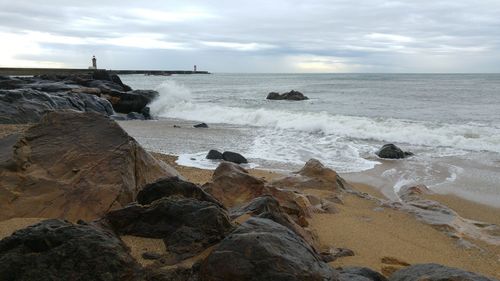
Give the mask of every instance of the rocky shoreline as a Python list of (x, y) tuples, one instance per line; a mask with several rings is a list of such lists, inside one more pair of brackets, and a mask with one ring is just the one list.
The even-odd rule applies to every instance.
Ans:
[[(426, 190), (422, 187), (407, 187), (401, 191), (402, 202), (390, 202), (365, 193), (313, 158), (298, 172), (286, 175), (249, 171), (234, 163), (222, 161), (218, 168), (204, 180), (191, 180), (191, 171), (175, 165), (171, 158), (148, 153), (112, 119), (126, 118), (114, 112), (148, 118), (147, 104), (155, 97), (154, 91), (133, 91), (117, 77), (104, 73), (91, 77), (66, 76), (0, 79), (0, 124), (34, 124), (8, 126), (0, 137), (0, 233), (4, 233), (0, 245), (0, 280), (242, 280), (494, 280), (500, 278), (498, 270), (500, 252), (497, 246), (485, 246), (479, 243), (495, 244), (500, 231), (496, 225), (465, 219), (447, 207), (425, 197)], [(436, 256), (442, 258), (413, 259), (411, 253), (402, 257), (384, 256), (380, 259), (382, 266), (373, 266), (356, 262), (349, 264), (349, 259), (371, 255), (364, 249), (374, 249), (384, 241), (390, 245), (396, 229), (380, 229), (379, 223), (385, 221), (412, 229), (408, 234), (393, 241), (391, 253), (413, 248), (415, 256), (435, 244)], [(345, 245), (344, 236), (367, 238), (351, 246)], [(466, 270), (476, 271), (491, 277), (486, 277)]]

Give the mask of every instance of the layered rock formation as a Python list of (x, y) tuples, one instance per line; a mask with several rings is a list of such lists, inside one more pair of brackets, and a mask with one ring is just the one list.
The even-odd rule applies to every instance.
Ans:
[(2, 208), (0, 220), (16, 217), (42, 217), (76, 219), (94, 219), (104, 215), (107, 211), (121, 207), (133, 201), (143, 186), (162, 177), (178, 175), (176, 171), (167, 165), (159, 162), (150, 155), (114, 121), (103, 115), (95, 113), (61, 112), (51, 112), (44, 116), (40, 123), (30, 128), (22, 134), (14, 134), (0, 140), (0, 204)]

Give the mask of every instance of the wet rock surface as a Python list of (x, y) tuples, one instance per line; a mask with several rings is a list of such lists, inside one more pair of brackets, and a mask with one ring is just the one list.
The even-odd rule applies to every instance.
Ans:
[(97, 112), (109, 116), (115, 112), (127, 114), (134, 113), (131, 119), (139, 119), (138, 114), (147, 119), (151, 118), (147, 105), (159, 95), (156, 91), (148, 90), (133, 90), (122, 82), (118, 76), (105, 71), (96, 71), (92, 74), (84, 75), (43, 75), (32, 77), (0, 77), (0, 124), (10, 124), (35, 123), (39, 121), (43, 114), (49, 111), (69, 110)]
[(394, 159), (400, 159), (408, 157), (414, 155), (413, 153), (404, 151), (400, 149), (400, 148), (393, 144), (384, 144), (381, 149), (375, 153), (381, 158)]
[(206, 159), (219, 160), (223, 159), (223, 154), (220, 152), (216, 150), (210, 150), (207, 155), (206, 158)]
[(293, 101), (308, 100), (309, 98), (298, 91), (293, 90), (291, 91), (280, 94), (276, 92), (270, 92), (266, 98), (266, 99), (273, 100), (288, 100)]
[(226, 151), (222, 153), (222, 156), (223, 160), (235, 163), (237, 164), (248, 163), (248, 160), (240, 154), (235, 152), (227, 151)]
[(43, 221), (35, 225), (17, 231), (12, 235), (0, 241), (0, 280), (14, 280), (25, 281), (38, 280), (42, 281), (57, 280), (114, 280), (118, 281), (125, 280), (139, 280), (141, 268), (129, 254), (123, 243), (116, 237), (110, 233), (90, 225), (78, 225), (65, 221), (52, 219)]
[(283, 280), (338, 280), (338, 273), (321, 259), (308, 244), (291, 230), (269, 219), (257, 218), (251, 218), (239, 227), (219, 244), (211, 253), (203, 263), (200, 272), (200, 280), (204, 281), (243, 280), (274, 280), (278, 281)]

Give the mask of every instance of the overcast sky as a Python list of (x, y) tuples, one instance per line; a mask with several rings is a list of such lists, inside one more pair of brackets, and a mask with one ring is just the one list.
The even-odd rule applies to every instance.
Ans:
[(399, 1), (377, 0), (318, 0), (314, 1), (276, 0), (258, 0), (246, 1), (224, 0), (182, 1), (94, 1), (46, 0), (42, 1), (0, 0), (0, 66), (47, 67), (68, 67), (83, 68), (89, 66), (92, 55), (96, 55), (99, 68), (116, 69), (191, 69), (195, 63), (201, 69), (216, 72), (500, 72), (500, 0), (464, 0), (442, 1), (437, 0)]

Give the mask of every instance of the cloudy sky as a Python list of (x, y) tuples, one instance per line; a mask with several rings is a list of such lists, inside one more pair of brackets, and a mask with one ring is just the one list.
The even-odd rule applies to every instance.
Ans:
[(116, 69), (191, 69), (195, 63), (201, 69), (217, 72), (500, 72), (500, 0), (461, 0), (443, 1), (435, 0), (401, 1), (379, 0), (317, 0), (313, 1), (279, 0), (257, 0), (247, 1), (225, 0), (183, 1), (96, 1), (46, 0), (42, 1), (0, 0), (0, 66), (88, 68), (92, 54), (97, 56), (99, 68)]

